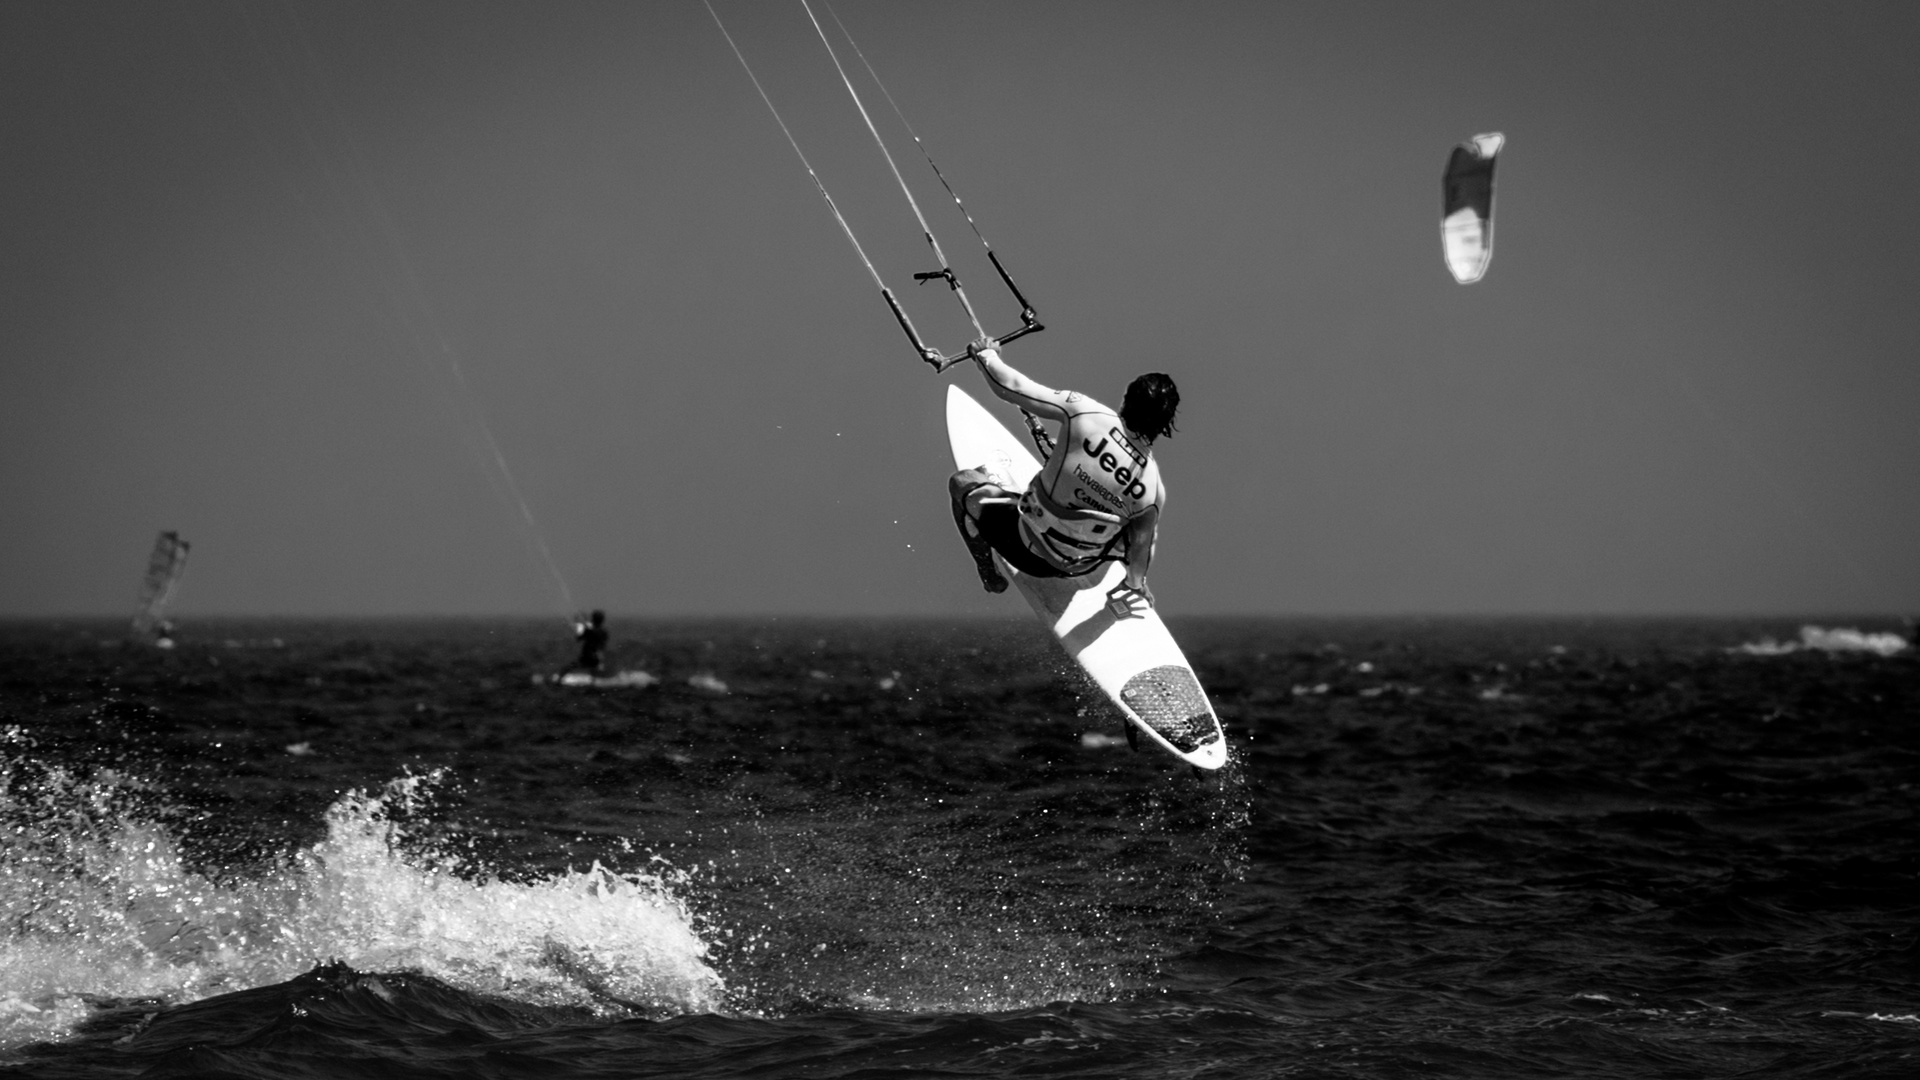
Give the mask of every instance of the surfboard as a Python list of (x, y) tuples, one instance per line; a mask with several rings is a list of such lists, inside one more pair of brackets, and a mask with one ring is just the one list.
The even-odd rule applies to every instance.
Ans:
[[(1131, 724), (1166, 751), (1201, 769), (1218, 769), (1227, 762), (1227, 749), (1221, 726), (1193, 670), (1156, 611), (1143, 607), (1123, 618), (1108, 607), (1108, 592), (1124, 580), (1125, 568), (1117, 561), (1079, 578), (1037, 578), (1018, 571), (996, 555), (999, 567), (1069, 654)], [(950, 447), (956, 469), (980, 467), (1008, 490), (1022, 491), (1042, 466), (1018, 437), (961, 388), (949, 385), (946, 412)]]
[(1444, 256), (1450, 271), (1459, 284), (1469, 284), (1479, 281), (1487, 271), (1493, 252), (1494, 225), (1493, 212), (1495, 161), (1504, 143), (1504, 134), (1494, 132), (1477, 135), (1453, 149), (1449, 157), (1443, 178), (1443, 216), (1441, 226)]
[(607, 675), (597, 676), (585, 671), (575, 670), (546, 675), (534, 675), (534, 683), (573, 688), (612, 688), (643, 689), (659, 683), (658, 677), (639, 669), (626, 669)]

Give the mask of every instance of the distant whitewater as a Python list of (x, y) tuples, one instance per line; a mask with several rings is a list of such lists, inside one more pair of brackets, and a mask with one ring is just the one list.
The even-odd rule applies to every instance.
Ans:
[(1783, 655), (1803, 651), (1839, 653), (1867, 653), (1887, 657), (1902, 653), (1910, 644), (1900, 635), (1890, 632), (1866, 633), (1850, 628), (1824, 629), (1818, 626), (1808, 625), (1800, 628), (1798, 641), (1778, 641), (1770, 637), (1736, 646), (1732, 651), (1753, 655)]

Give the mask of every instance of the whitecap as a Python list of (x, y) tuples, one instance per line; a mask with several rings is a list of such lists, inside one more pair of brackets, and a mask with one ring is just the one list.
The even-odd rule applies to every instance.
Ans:
[(216, 881), (188, 866), (172, 831), (119, 809), (128, 789), (111, 774), (80, 780), (55, 768), (41, 778), (62, 790), (30, 793), (0, 785), (0, 807), (35, 822), (0, 838), (0, 1049), (61, 1037), (90, 1012), (89, 999), (152, 999), (157, 1007), (278, 983), (335, 959), (368, 972), (404, 970), (426, 973), (462, 989), (538, 1004), (666, 1013), (712, 1012), (726, 994), (692, 914), (672, 889), (678, 877), (662, 863), (655, 873), (619, 872), (598, 864), (519, 883), (473, 873), (456, 858), (424, 849), (395, 819), (414, 811), (439, 774), (401, 777), (376, 795), (350, 791), (328, 808), (324, 838), (258, 873)]
[(1865, 633), (1853, 628), (1826, 629), (1808, 624), (1800, 628), (1798, 641), (1782, 642), (1769, 638), (1736, 646), (1729, 651), (1752, 655), (1772, 656), (1804, 651), (1820, 651), (1834, 653), (1870, 653), (1888, 658), (1907, 649), (1910, 645), (1902, 636), (1892, 633)]

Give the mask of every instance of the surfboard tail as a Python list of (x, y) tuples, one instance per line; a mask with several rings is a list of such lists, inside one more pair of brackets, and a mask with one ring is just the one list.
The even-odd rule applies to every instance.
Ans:
[(1142, 671), (1128, 680), (1119, 691), (1120, 700), (1148, 730), (1183, 758), (1204, 768), (1218, 768), (1225, 762), (1225, 749), (1218, 722), (1194, 673), (1187, 666), (1168, 664)]
[(1121, 689), (1121, 697), (1142, 719), (1146, 724), (1182, 753), (1191, 753), (1214, 734), (1214, 721), (1203, 691), (1191, 670), (1183, 666), (1165, 665), (1135, 674)]

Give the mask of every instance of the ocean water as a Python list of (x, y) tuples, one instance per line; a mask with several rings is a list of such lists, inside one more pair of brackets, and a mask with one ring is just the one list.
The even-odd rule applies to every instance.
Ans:
[(611, 666), (652, 675), (615, 688), (563, 688), (536, 681), (569, 658), (563, 625), (510, 621), (194, 623), (170, 652), (128, 645), (116, 623), (0, 624), (0, 1077), (1920, 1077), (1920, 661), (1905, 653), (1737, 647), (1795, 640), (1795, 622), (1178, 620), (1173, 624), (1225, 722), (1235, 762), (1203, 778), (1153, 749), (1130, 753), (1117, 722), (1032, 622), (773, 621), (616, 622)]

